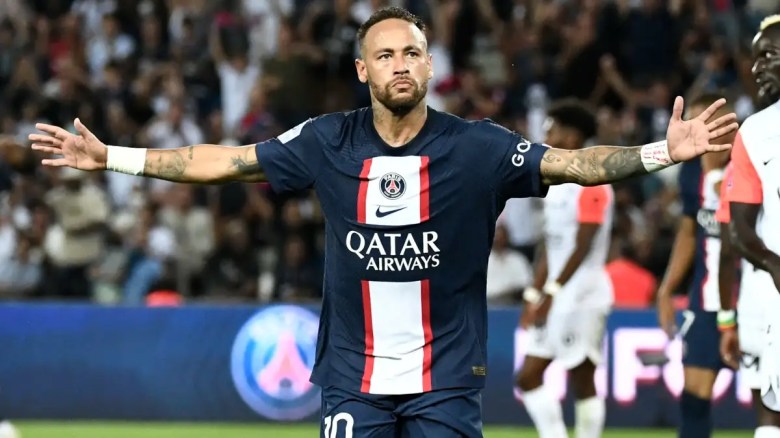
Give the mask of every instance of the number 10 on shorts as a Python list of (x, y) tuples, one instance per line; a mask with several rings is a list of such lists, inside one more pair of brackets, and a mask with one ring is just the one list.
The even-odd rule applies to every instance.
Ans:
[(332, 416), (328, 416), (324, 418), (324, 433), (323, 438), (338, 438), (339, 423), (343, 421), (345, 433), (344, 434), (344, 438), (352, 438), (353, 434), (354, 418), (348, 413), (343, 412)]

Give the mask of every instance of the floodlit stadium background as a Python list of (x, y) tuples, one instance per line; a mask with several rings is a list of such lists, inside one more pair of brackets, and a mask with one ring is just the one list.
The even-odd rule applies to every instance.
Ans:
[[(554, 99), (573, 96), (590, 101), (599, 111), (598, 144), (639, 144), (663, 138), (673, 95), (693, 96), (706, 90), (726, 93), (742, 119), (753, 111), (749, 43), (761, 18), (780, 9), (777, 1), (685, 0), (571, 0), (563, 2), (508, 0), (311, 1), (307, 0), (83, 0), (39, 1), (7, 0), (0, 2), (0, 335), (0, 412), (19, 422), (26, 437), (157, 436), (286, 436), (268, 422), (280, 415), (297, 424), (296, 411), (309, 423), (288, 436), (313, 436), (317, 394), (310, 388), (284, 396), (267, 387), (241, 390), (233, 359), (242, 327), (267, 305), (296, 302), (315, 314), (321, 286), (322, 218), (314, 194), (276, 197), (266, 185), (182, 186), (112, 174), (78, 175), (39, 167), (25, 140), (38, 120), (69, 126), (76, 115), (108, 144), (170, 148), (200, 142), (238, 145), (268, 139), (312, 115), (366, 105), (369, 97), (354, 75), (355, 29), (379, 4), (402, 4), (427, 19), (436, 76), (429, 86), (429, 105), (469, 118), (489, 117), (540, 142), (546, 106)], [(643, 365), (640, 352), (668, 349), (650, 311), (656, 284), (665, 268), (680, 207), (676, 200), (675, 171), (671, 170), (616, 186), (617, 213), (611, 257), (618, 309), (612, 318), (605, 348), (610, 359), (599, 375), (599, 387), (608, 398), (608, 431), (629, 438), (641, 428), (650, 428), (646, 436), (671, 436), (676, 419), (675, 398), (680, 388), (679, 341), (668, 346), (669, 365)], [(492, 289), (490, 360), (485, 415), (487, 424), (530, 425), (509, 383), (524, 344), (522, 333), (515, 333), (520, 280), (506, 289)], [(716, 391), (715, 418), (720, 428), (751, 428), (749, 400), (738, 379), (724, 371)], [(509, 204), (504, 219), (510, 246), (526, 256), (539, 237), (538, 202), (527, 200)], [(303, 363), (308, 366), (312, 329), (291, 324)], [(67, 426), (73, 420), (155, 421), (162, 427), (125, 425)], [(166, 302), (168, 290), (185, 296), (183, 307), (150, 310), (143, 305)], [(63, 232), (62, 217), (70, 227), (98, 223), (107, 231)], [(251, 423), (245, 428), (207, 425), (212, 422)], [(487, 436), (504, 437), (498, 429), (488, 429)], [(62, 191), (67, 184), (81, 185), (76, 191)], [(252, 372), (262, 371), (262, 364), (249, 365)], [(189, 430), (180, 421), (199, 423)]]

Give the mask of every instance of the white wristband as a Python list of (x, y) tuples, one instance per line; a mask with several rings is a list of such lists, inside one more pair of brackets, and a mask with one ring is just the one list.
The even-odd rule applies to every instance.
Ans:
[(526, 287), (523, 293), (523, 300), (529, 303), (534, 304), (538, 303), (542, 296), (539, 290), (533, 287)]
[(559, 283), (555, 281), (551, 281), (546, 283), (543, 288), (544, 293), (552, 297), (553, 297), (562, 289), (562, 285)]
[(667, 140), (661, 141), (647, 144), (641, 147), (641, 161), (645, 168), (649, 172), (654, 172), (673, 165), (676, 163), (671, 159), (668, 148)]
[(106, 169), (113, 171), (133, 175), (142, 175), (144, 170), (147, 150), (146, 148), (134, 148), (115, 146), (106, 146), (107, 150)]
[(719, 310), (717, 313), (717, 320), (718, 324), (726, 324), (735, 322), (736, 314), (735, 310), (731, 309), (726, 310)]

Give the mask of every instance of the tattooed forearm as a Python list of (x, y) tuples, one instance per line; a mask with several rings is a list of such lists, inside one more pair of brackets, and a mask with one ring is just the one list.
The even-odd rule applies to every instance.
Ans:
[(144, 174), (146, 176), (177, 182), (192, 183), (219, 183), (231, 181), (258, 182), (265, 178), (257, 159), (254, 145), (239, 147), (212, 145), (196, 145), (183, 148), (173, 149), (151, 149), (147, 151)]
[(622, 180), (630, 177), (647, 173), (641, 161), (641, 147), (627, 147), (597, 146), (578, 150), (551, 149), (545, 152), (542, 163), (541, 172), (545, 184), (575, 183), (586, 186), (598, 185)]
[(144, 175), (172, 181), (183, 181), (182, 177), (185, 173), (187, 165), (182, 153), (177, 150), (165, 150), (163, 151), (154, 151), (158, 153), (147, 153), (144, 171)]
[(256, 175), (260, 173), (260, 168), (254, 151), (247, 149), (246, 151), (231, 157), (231, 161), (232, 165), (238, 173), (239, 175), (246, 176)]
[(611, 151), (603, 161), (602, 165), (605, 173), (610, 182), (621, 180), (633, 176), (648, 173), (641, 160), (641, 147), (618, 147), (617, 150)]

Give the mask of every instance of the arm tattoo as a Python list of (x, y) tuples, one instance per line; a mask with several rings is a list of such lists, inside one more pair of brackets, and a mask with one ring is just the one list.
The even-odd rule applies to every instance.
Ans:
[(611, 152), (603, 161), (603, 167), (606, 173), (607, 177), (614, 181), (624, 179), (631, 176), (648, 173), (641, 161), (641, 147), (633, 148), (620, 148), (616, 151)]
[(544, 153), (541, 168), (542, 180), (547, 184), (575, 183), (586, 186), (599, 185), (619, 181), (630, 177), (648, 173), (641, 161), (641, 147), (627, 147), (598, 146), (577, 150), (571, 150), (550, 149)]
[[(256, 156), (254, 146), (238, 148), (214, 145), (195, 145), (182, 148), (159, 150), (148, 150), (144, 170), (145, 176), (177, 182), (198, 183), (220, 183), (232, 181), (255, 182), (265, 181), (265, 177)], [(196, 149), (198, 157), (195, 157)]]
[(244, 176), (260, 174), (260, 167), (256, 158), (252, 158), (253, 151), (251, 149), (247, 149), (243, 156), (239, 153), (231, 158), (232, 167), (235, 167), (239, 175)]
[(187, 167), (184, 157), (177, 151), (171, 151), (170, 153), (162, 154), (158, 154), (156, 162), (152, 160), (148, 157), (145, 164), (144, 174), (172, 181), (181, 181)]

